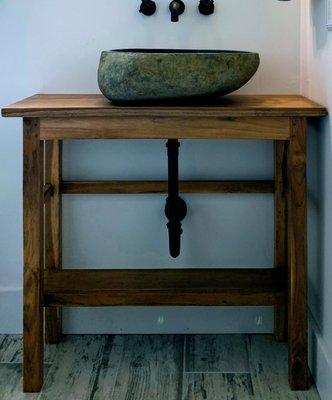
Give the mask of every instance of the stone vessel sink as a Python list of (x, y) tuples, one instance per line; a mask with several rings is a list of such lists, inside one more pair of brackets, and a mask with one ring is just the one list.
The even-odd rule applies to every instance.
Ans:
[(160, 100), (205, 97), (215, 97), (228, 94), (238, 89), (248, 82), (258, 69), (260, 56), (256, 53), (237, 51), (203, 50), (191, 50), (123, 49), (102, 52), (100, 62), (98, 74), (98, 81), (101, 92), (110, 100), (116, 102)]

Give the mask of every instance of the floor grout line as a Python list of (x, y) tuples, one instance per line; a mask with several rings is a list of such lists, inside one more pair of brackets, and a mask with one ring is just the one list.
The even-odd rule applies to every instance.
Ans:
[[(105, 351), (105, 348), (107, 344), (108, 338), (109, 340), (108, 336), (102, 335), (100, 339), (101, 342), (99, 348), (100, 353), (99, 356), (96, 361), (96, 369), (95, 371), (93, 380), (89, 386), (89, 390), (90, 390), (89, 394), (87, 394), (86, 399), (90, 399), (89, 400), (93, 399), (95, 386), (97, 383), (98, 378), (99, 380), (99, 375), (101, 370)], [(93, 375), (93, 370), (92, 373)]]
[(38, 395), (36, 400), (40, 400), (42, 397), (41, 398), (42, 394), (43, 396), (44, 386), (47, 380), (48, 376), (49, 375), (54, 363), (53, 361), (53, 363), (45, 364), (43, 365), (49, 365), (49, 368), (46, 374), (44, 372), (44, 376), (43, 385)]
[[(17, 365), (23, 365), (23, 362), (17, 362), (7, 361), (9, 362), (4, 361), (0, 361), (0, 365), (2, 364), (6, 364), (6, 365), (10, 364)], [(45, 362), (42, 364), (49, 366), (53, 364), (53, 362)]]
[(181, 400), (184, 400), (184, 382), (186, 371), (186, 353), (187, 335), (184, 335), (183, 346), (182, 364), (182, 383), (181, 392), (180, 397), (181, 395)]
[[(115, 377), (115, 383), (112, 390), (111, 397), (109, 398), (113, 399), (114, 397), (115, 388), (119, 373), (121, 365), (122, 365), (123, 358), (125, 357), (125, 343), (123, 339), (122, 346), (121, 357), (117, 366)], [(114, 345), (115, 337), (115, 335), (112, 335), (113, 339), (112, 346)], [(110, 355), (111, 357), (111, 352)]]
[(192, 372), (188, 371), (183, 372), (186, 374), (206, 374), (225, 375), (229, 374), (230, 375), (237, 375), (235, 374), (244, 375), (251, 375), (250, 372), (246, 371), (242, 372), (242, 371), (231, 372), (231, 371), (224, 372), (220, 371), (194, 371)]
[[(248, 368), (252, 385), (253, 391), (254, 393), (254, 377), (252, 365), (251, 354), (250, 345), (251, 335), (249, 334), (245, 334), (245, 343), (247, 356), (248, 364)], [(255, 393), (254, 394), (255, 396)]]
[(184, 336), (183, 349), (183, 371), (185, 374), (186, 370), (186, 362), (187, 362), (186, 358), (187, 342), (187, 335)]

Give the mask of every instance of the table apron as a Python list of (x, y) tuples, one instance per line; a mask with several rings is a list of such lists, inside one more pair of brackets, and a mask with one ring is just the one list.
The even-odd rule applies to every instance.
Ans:
[(221, 139), (286, 140), (290, 139), (291, 127), (291, 118), (287, 117), (220, 117), (182, 116), (173, 116), (157, 117), (137, 116), (124, 118), (116, 117), (100, 117), (40, 118), (40, 139), (45, 140), (80, 139), (168, 139), (172, 138), (179, 139)]

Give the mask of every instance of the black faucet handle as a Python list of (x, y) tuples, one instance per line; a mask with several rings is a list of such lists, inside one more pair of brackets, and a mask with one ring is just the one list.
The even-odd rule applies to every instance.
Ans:
[(174, 22), (178, 22), (179, 20), (179, 15), (183, 14), (183, 13), (185, 10), (185, 5), (183, 1), (181, 0), (174, 0), (170, 3), (169, 7), (171, 14), (171, 21)]
[(156, 4), (154, 1), (150, 0), (142, 0), (139, 12), (147, 16), (149, 16), (153, 15), (156, 11)]
[(214, 0), (200, 0), (199, 7), (198, 5), (199, 11), (200, 13), (204, 15), (210, 15), (214, 13), (215, 6), (214, 5)]

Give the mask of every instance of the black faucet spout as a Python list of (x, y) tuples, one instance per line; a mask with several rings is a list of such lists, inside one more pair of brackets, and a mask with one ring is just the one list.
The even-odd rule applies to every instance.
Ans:
[(174, 22), (178, 22), (179, 20), (179, 15), (183, 14), (183, 13), (185, 10), (185, 5), (183, 1), (181, 0), (174, 0), (170, 3), (169, 7), (171, 14), (171, 21)]
[(178, 22), (179, 20), (179, 16), (177, 12), (176, 11), (172, 11), (174, 12), (171, 12), (171, 22)]

